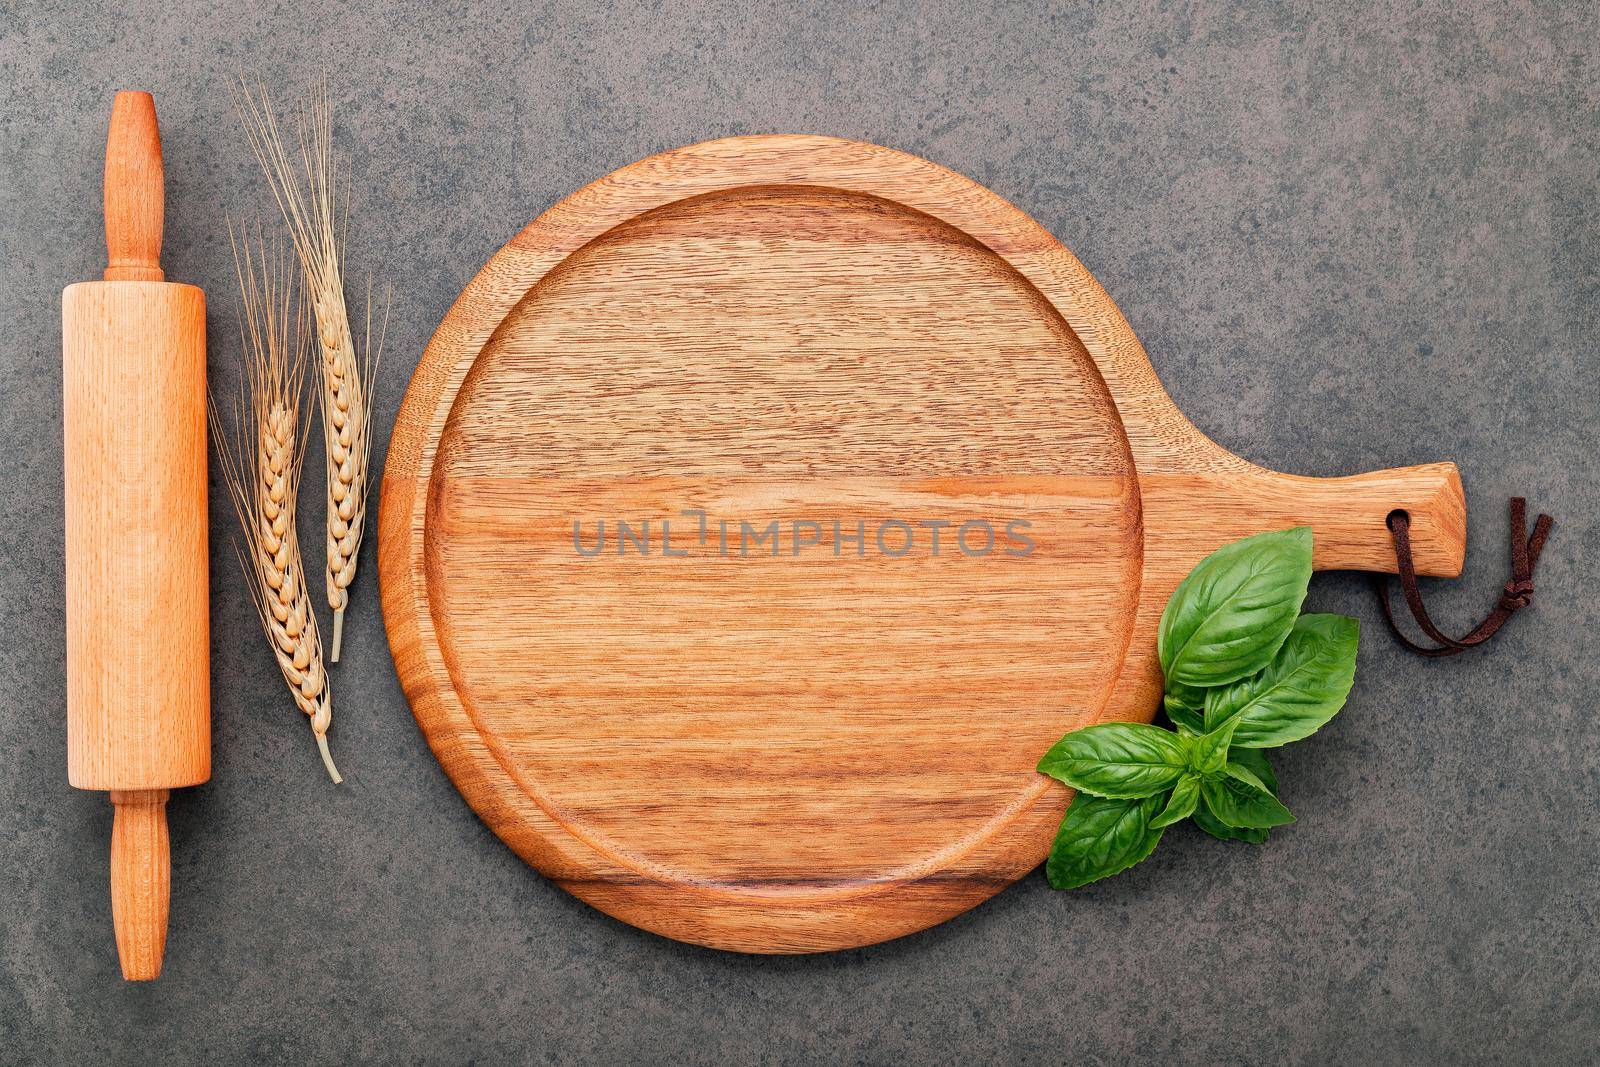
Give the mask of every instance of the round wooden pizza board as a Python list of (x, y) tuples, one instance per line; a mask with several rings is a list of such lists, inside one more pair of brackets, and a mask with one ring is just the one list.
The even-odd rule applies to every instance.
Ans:
[(751, 952), (807, 952), (868, 944), (931, 926), (984, 900), (1040, 863), (1070, 793), (1032, 770), (1040, 754), (1065, 732), (1100, 720), (1150, 720), (1160, 695), (1153, 632), (1167, 595), (1195, 561), (1225, 542), (1266, 529), (1313, 525), (1318, 568), (1393, 569), (1385, 515), (1408, 508), (1423, 573), (1460, 572), (1465, 507), (1453, 465), (1439, 464), (1334, 480), (1273, 474), (1229, 454), (1204, 437), (1171, 405), (1127, 323), (1084, 267), (1044, 229), (993, 193), (931, 162), (876, 146), (822, 137), (761, 135), (690, 146), (630, 165), (577, 192), (530, 224), (483, 268), (441, 324), (413, 379), (387, 455), (379, 519), (384, 611), (399, 675), (428, 742), (471, 806), (524, 858), (576, 895), (622, 920), (681, 940)]

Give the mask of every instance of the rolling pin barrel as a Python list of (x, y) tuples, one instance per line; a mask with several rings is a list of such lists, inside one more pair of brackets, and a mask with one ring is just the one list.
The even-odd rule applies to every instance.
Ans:
[(104, 280), (71, 285), (63, 292), (68, 760), (71, 785), (110, 792), (115, 809), (111, 875), (114, 919), (125, 978), (144, 979), (159, 975), (165, 938), (169, 876), (165, 805), (169, 789), (204, 782), (210, 775), (209, 656), (204, 294), (197, 287), (164, 282), (159, 260), (163, 208), (161, 151), (153, 104), (147, 93), (118, 93), (107, 143), (105, 206), (108, 259)]

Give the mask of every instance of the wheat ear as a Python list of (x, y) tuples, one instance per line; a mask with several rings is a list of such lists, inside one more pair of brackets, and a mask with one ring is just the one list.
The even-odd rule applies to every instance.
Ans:
[(296, 705), (307, 715), (324, 764), (335, 784), (342, 781), (328, 747), (327, 732), (331, 723), (331, 687), (322, 663), (322, 648), (299, 546), (296, 525), (296, 500), (305, 444), (304, 387), (310, 342), (310, 316), (285, 251), (244, 235), (235, 236), (229, 224), (242, 303), (241, 336), (246, 365), (239, 398), (233, 407), (236, 436), (227, 432), (214, 399), (208, 397), (208, 412), (225, 482), (243, 532), (240, 560), (261, 623)]
[(344, 620), (364, 529), (370, 437), (369, 391), (375, 362), (372, 344), (370, 291), (364, 354), (357, 355), (344, 295), (341, 215), (336, 190), (336, 169), (333, 156), (331, 105), (325, 80), (313, 89), (298, 122), (298, 167), (286, 147), (264, 86), (251, 87), (241, 78), (236, 103), (249, 142), (267, 177), (291, 235), (315, 315), (322, 388), (320, 392), (326, 461), (326, 583), (328, 604), (333, 611), (332, 662), (339, 662)]

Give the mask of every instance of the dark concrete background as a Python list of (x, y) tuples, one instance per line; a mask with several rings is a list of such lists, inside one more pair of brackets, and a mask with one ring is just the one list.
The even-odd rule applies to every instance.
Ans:
[[(1600, 18), (1592, 4), (1100, 4), (1052, 7), (658, 4), (642, 8), (464, 3), (5, 3), (0, 3), (0, 352), (0, 588), (10, 625), (0, 648), (0, 751), (0, 1061), (220, 1063), (333, 1061), (1579, 1063), (1600, 1058), (1596, 604), (1600, 183)], [(168, 166), (167, 270), (211, 292), (214, 378), (230, 384), (239, 359), (224, 215), (264, 212), (263, 188), (229, 106), (229, 77), (256, 68), (285, 91), (332, 72), (341, 144), (353, 160), (353, 265), (395, 285), (391, 344), (376, 395), (380, 447), (424, 343), (461, 286), (524, 221), (586, 181), (654, 151), (729, 133), (815, 130), (903, 147), (974, 177), (1030, 212), (1076, 252), (1120, 303), (1182, 410), (1229, 448), (1279, 470), (1325, 475), (1450, 457), (1461, 465), (1471, 508), (1468, 574), (1430, 592), (1451, 625), (1486, 609), (1506, 571), (1504, 498), (1518, 491), (1559, 517), (1532, 609), (1487, 653), (1428, 663), (1399, 652), (1379, 628), (1364, 580), (1321, 576), (1310, 601), (1367, 622), (1356, 691), (1339, 720), (1280, 760), (1286, 799), (1302, 818), (1262, 848), (1226, 846), (1184, 827), (1137, 871), (1076, 893), (1053, 894), (1037, 874), (965, 917), (895, 944), (813, 958), (746, 958), (675, 944), (604, 918), (540, 879), (485, 829), (448, 784), (409, 716), (383, 640), (370, 538), (336, 685), (335, 748), (349, 783), (329, 786), (303, 721), (285, 701), (228, 554), (223, 495), (214, 495), (215, 779), (171, 803), (174, 883), (166, 977), (138, 987), (117, 977), (106, 887), (109, 804), (65, 783), (58, 289), (101, 270), (100, 164), (111, 91), (136, 86), (156, 93)]]

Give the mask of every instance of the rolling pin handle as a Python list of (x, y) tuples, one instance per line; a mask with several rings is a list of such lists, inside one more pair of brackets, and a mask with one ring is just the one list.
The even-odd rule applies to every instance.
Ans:
[(111, 891), (116, 943), (125, 980), (150, 980), (160, 976), (167, 928), (170, 888), (170, 850), (165, 808), (169, 789), (111, 791), (114, 815), (111, 851)]
[(161, 144), (153, 98), (148, 92), (125, 91), (116, 93), (108, 136), (104, 177), (104, 209), (108, 263), (103, 275), (106, 280), (163, 281), (165, 276), (159, 264), (164, 217), (164, 175)]

